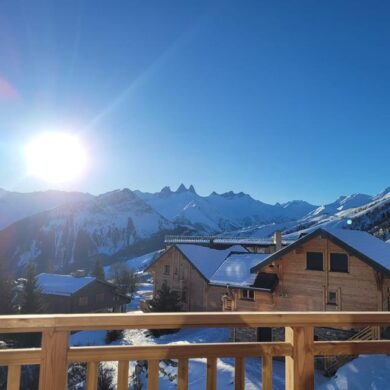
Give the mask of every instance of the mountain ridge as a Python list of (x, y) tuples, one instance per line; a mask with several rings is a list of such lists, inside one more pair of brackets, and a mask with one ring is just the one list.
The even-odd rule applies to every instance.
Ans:
[[(174, 192), (168, 186), (156, 193), (133, 191), (127, 188), (111, 191), (97, 196), (80, 193), (65, 193), (60, 197), (54, 192), (54, 199), (46, 204), (48, 209), (34, 213), (37, 194), (32, 195), (32, 214), (9, 225), (0, 231), (0, 258), (14, 272), (19, 272), (29, 259), (35, 261), (41, 271), (68, 271), (77, 268), (90, 268), (93, 261), (100, 257), (106, 264), (115, 261), (126, 260), (132, 256), (138, 256), (163, 247), (164, 234), (193, 234), (256, 237), (269, 237), (276, 230), (282, 230), (283, 234), (293, 238), (304, 232), (319, 226), (335, 226), (367, 230), (385, 239), (389, 239), (390, 193), (388, 189), (375, 196), (360, 194), (341, 196), (329, 204), (318, 206), (299, 200), (271, 205), (257, 200), (242, 192), (236, 193), (231, 191), (220, 194), (213, 192), (207, 196), (198, 195), (194, 187), (182, 185)], [(0, 197), (5, 196), (9, 204), (13, 197), (19, 198), (19, 194), (2, 191)], [(38, 194), (38, 199), (45, 199), (46, 194)], [(62, 199), (64, 204), (55, 205)], [(348, 225), (347, 221), (352, 221), (352, 225)]]

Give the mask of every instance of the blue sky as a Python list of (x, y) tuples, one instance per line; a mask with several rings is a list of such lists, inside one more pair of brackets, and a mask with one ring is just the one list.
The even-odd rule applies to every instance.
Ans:
[[(331, 201), (337, 196), (354, 192), (377, 193), (389, 184), (390, 109), (390, 4), (382, 1), (271, 1), (79, 1), (5, 1), (0, 2), (0, 186), (11, 190), (28, 191), (51, 188), (74, 189), (96, 193), (124, 187), (156, 192), (166, 185), (193, 184), (201, 195), (231, 190), (249, 192), (253, 197), (269, 202), (303, 199), (316, 203)], [(79, 134), (87, 148), (91, 161), (89, 172), (82, 180), (56, 186), (28, 177), (21, 149), (28, 139), (43, 130), (54, 130), (65, 127)]]

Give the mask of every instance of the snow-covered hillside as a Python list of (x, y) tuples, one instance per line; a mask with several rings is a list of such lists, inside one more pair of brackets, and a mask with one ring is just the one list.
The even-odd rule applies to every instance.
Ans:
[(0, 189), (0, 230), (11, 224), (19, 220), (37, 213), (57, 207), (61, 205), (89, 200), (93, 198), (93, 196), (88, 194), (76, 192), (50, 191), (27, 193), (11, 192)]
[[(28, 260), (37, 261), (39, 271), (58, 270), (67, 272), (77, 267), (89, 268), (97, 257), (109, 263), (120, 260), (125, 260), (162, 248), (165, 234), (206, 234), (262, 238), (271, 236), (277, 229), (292, 238), (296, 237), (302, 232), (309, 231), (319, 226), (335, 226), (366, 230), (386, 240), (390, 240), (390, 188), (375, 196), (360, 194), (339, 197), (335, 202), (317, 207), (301, 200), (272, 205), (253, 199), (249, 194), (228, 192), (223, 194), (213, 193), (207, 196), (199, 196), (193, 186), (187, 188), (182, 184), (175, 192), (166, 186), (162, 191), (152, 194), (127, 189), (114, 191), (99, 196), (67, 193), (10, 194), (3, 191), (0, 196), (1, 223), (18, 216), (13, 211), (30, 197), (28, 208), (20, 206), (21, 215), (33, 212), (34, 208), (30, 206), (36, 204), (47, 210), (18, 221), (0, 231), (0, 256), (5, 259), (7, 267), (18, 272)], [(52, 208), (59, 201), (61, 206)]]
[(85, 202), (65, 205), (49, 211), (30, 217), (12, 225), (0, 232), (0, 254), (9, 261), (9, 266), (22, 267), (28, 259), (36, 261), (40, 270), (71, 269), (75, 267), (84, 267), (88, 269), (97, 256), (108, 258), (138, 254), (136, 248), (140, 246), (138, 250), (144, 253), (148, 249), (159, 249), (162, 245), (164, 233), (175, 232), (176, 226), (150, 207), (130, 190), (123, 190), (108, 193)]
[(151, 194), (137, 191), (137, 194), (149, 204), (153, 208), (170, 220), (174, 222), (191, 226), (206, 233), (216, 233), (250, 227), (256, 225), (277, 222), (284, 222), (299, 219), (315, 209), (317, 207), (303, 201), (292, 201), (287, 203), (281, 204), (270, 205), (254, 199), (249, 195), (241, 192), (239, 193), (229, 192), (221, 194), (213, 193), (208, 196), (199, 196), (192, 185), (187, 189), (183, 184), (174, 192), (168, 187), (163, 188), (161, 192)]

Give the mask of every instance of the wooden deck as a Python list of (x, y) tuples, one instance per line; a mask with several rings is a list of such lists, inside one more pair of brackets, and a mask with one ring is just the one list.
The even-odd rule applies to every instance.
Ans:
[[(314, 356), (390, 353), (390, 341), (381, 340), (321, 341), (314, 341), (314, 327), (339, 327), (390, 326), (390, 312), (345, 312), (333, 313), (311, 312), (264, 312), (260, 313), (246, 312), (220, 313), (117, 314), (46, 315), (8, 316), (0, 316), (0, 333), (42, 332), (43, 336), (41, 348), (29, 349), (10, 349), (0, 350), (0, 365), (8, 366), (8, 377), (7, 390), (19, 390), (21, 365), (40, 364), (40, 390), (66, 389), (67, 367), (71, 362), (87, 362), (87, 390), (97, 389), (98, 362), (115, 360), (119, 362), (118, 377), (118, 390), (128, 390), (128, 362), (135, 360), (148, 360), (148, 389), (158, 389), (158, 377), (159, 359), (178, 359), (178, 389), (188, 389), (188, 360), (192, 358), (207, 358), (207, 390), (215, 389), (217, 385), (217, 373), (216, 358), (221, 357), (235, 357), (235, 389), (239, 390), (244, 389), (245, 377), (245, 357), (262, 357), (262, 371), (263, 389), (271, 390), (272, 386), (272, 357), (277, 356), (286, 356), (286, 389), (294, 390), (314, 389)], [(154, 329), (195, 328), (197, 327), (223, 328), (236, 327), (286, 327), (286, 337), (284, 342), (255, 343), (226, 343), (179, 345), (77, 347), (69, 347), (69, 335), (71, 331), (105, 329)]]

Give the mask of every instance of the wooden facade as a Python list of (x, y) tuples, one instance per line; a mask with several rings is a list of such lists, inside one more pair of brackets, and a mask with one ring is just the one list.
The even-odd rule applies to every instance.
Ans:
[(43, 294), (45, 301), (47, 313), (79, 313), (102, 312), (120, 312), (123, 305), (128, 303), (129, 299), (121, 294), (117, 294), (115, 286), (98, 280), (95, 280), (74, 293), (69, 295)]
[(184, 311), (222, 311), (222, 298), (226, 291), (226, 287), (221, 287), (209, 285), (208, 281), (204, 277), (180, 251), (173, 245), (153, 264), (149, 267), (148, 271), (153, 275), (154, 283), (154, 295), (160, 290), (163, 283), (166, 283), (171, 290), (178, 291), (183, 299)]
[[(272, 292), (255, 291), (254, 300), (241, 299), (239, 289), (232, 289), (231, 296), (234, 302), (234, 310), (241, 311), (268, 311), (272, 310), (285, 311), (374, 311), (389, 310), (390, 294), (390, 279), (388, 275), (376, 269), (365, 261), (336, 244), (329, 238), (317, 236), (287, 253), (271, 263), (264, 266), (258, 272), (269, 272), (278, 274), (279, 282), (277, 288)], [(332, 272), (330, 266), (330, 256), (335, 253), (346, 255), (348, 260), (348, 272)], [(307, 256), (309, 252), (323, 253), (323, 271), (307, 269)]]
[[(184, 311), (303, 311), (390, 311), (390, 277), (388, 272), (363, 256), (334, 240), (327, 235), (316, 234), (305, 240), (300, 240), (279, 252), (271, 255), (272, 260), (256, 267), (256, 273), (275, 273), (279, 279), (275, 289), (266, 291), (252, 287), (235, 287), (231, 285), (220, 286), (212, 285), (175, 246), (170, 247), (148, 270), (154, 275), (154, 293), (158, 291), (165, 282), (170, 288), (181, 293), (185, 303)], [(307, 257), (310, 252), (322, 254), (322, 270), (307, 269)], [(336, 254), (345, 256), (347, 267), (346, 272), (337, 272), (331, 269), (331, 258)]]

